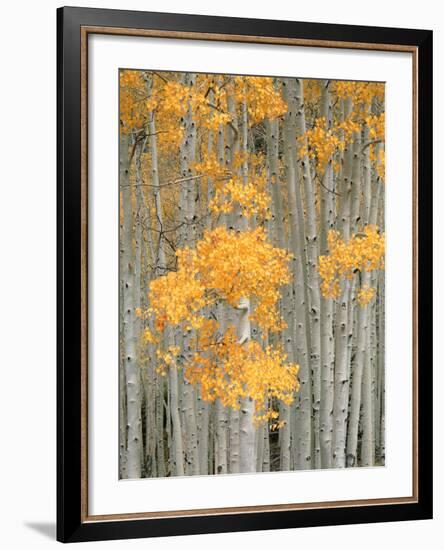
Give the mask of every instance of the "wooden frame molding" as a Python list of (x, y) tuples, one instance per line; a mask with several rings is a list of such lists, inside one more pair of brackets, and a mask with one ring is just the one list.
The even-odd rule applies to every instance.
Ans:
[[(59, 140), (58, 159), (58, 274), (59, 278), (58, 297), (58, 404), (58, 540), (69, 541), (272, 528), (423, 518), (431, 517), (431, 373), (420, 372), (419, 357), (429, 369), (432, 353), (424, 350), (431, 344), (431, 313), (429, 300), (431, 296), (431, 190), (426, 189), (431, 172), (431, 32), (400, 29), (388, 29), (249, 20), (76, 8), (61, 8), (58, 12), (58, 136)], [(413, 462), (412, 478), (413, 494), (409, 497), (206, 509), (91, 515), (88, 511), (88, 112), (88, 37), (93, 34), (287, 45), (313, 47), (404, 52), (412, 54), (413, 88), (413, 151), (413, 208), (412, 217), (413, 239), (413, 363), (412, 367), (413, 385)], [(220, 27), (237, 29), (233, 35), (218, 31)], [(81, 275), (78, 279), (67, 270), (76, 268)], [(68, 337), (68, 329), (77, 321), (77, 328)], [(74, 101), (74, 110), (67, 112), (68, 101)], [(268, 23), (269, 36), (263, 35), (264, 23)], [(69, 441), (69, 430), (74, 430), (77, 436)], [(79, 86), (78, 93), (68, 87), (74, 84)], [(78, 345), (78, 352), (68, 355)], [(67, 456), (78, 451), (78, 457)], [(75, 66), (67, 66), (73, 58)], [(73, 284), (78, 290), (71, 293)], [(76, 149), (70, 154), (68, 147)]]

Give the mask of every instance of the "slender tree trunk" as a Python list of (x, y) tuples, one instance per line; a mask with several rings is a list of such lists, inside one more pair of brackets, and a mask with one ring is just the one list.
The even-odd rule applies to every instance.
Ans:
[[(279, 119), (266, 120), (267, 142), (267, 159), (272, 199), (272, 205), (273, 217), (275, 232), (275, 240), (277, 247), (284, 249), (288, 248), (284, 225), (284, 213), (282, 201), (282, 186), (279, 173)], [(292, 296), (292, 284), (288, 284), (282, 290), (281, 313), (287, 327), (281, 333), (282, 343), (290, 362), (295, 363), (295, 350), (294, 339), (292, 336), (293, 325)], [(280, 403), (280, 412), (281, 420), (285, 422), (278, 433), (281, 439), (281, 464), (285, 464), (285, 469), (290, 470), (291, 440), (291, 406), (284, 403)], [(284, 445), (282, 448), (282, 441)]]
[(145, 374), (145, 452), (144, 461), (146, 473), (146, 476), (149, 477), (157, 475), (156, 455), (158, 432), (157, 433), (158, 426), (156, 420), (157, 408), (156, 399), (157, 395), (156, 380), (156, 374), (153, 366), (150, 365)]
[(358, 226), (361, 220), (360, 210), (361, 208), (361, 139), (360, 132), (356, 132), (354, 135), (353, 146), (353, 150), (352, 173), (350, 185), (351, 191), (351, 207), (350, 218), (351, 216), (350, 224), (352, 233), (356, 233), (358, 230)]
[[(347, 437), (347, 425), (349, 390), (349, 376), (350, 344), (349, 333), (353, 326), (352, 309), (350, 305), (353, 298), (353, 283), (347, 279), (342, 286), (341, 295), (337, 302), (335, 318), (335, 367), (333, 415), (334, 419), (333, 434), (333, 467), (342, 468), (346, 466), (346, 456), (345, 452)], [(351, 185), (353, 165), (353, 143), (346, 142), (341, 168), (340, 211), (337, 221), (337, 227), (346, 243), (350, 240), (350, 234)], [(346, 121), (352, 110), (353, 106), (351, 97), (343, 101), (343, 116)]]
[(348, 312), (348, 303), (351, 285), (349, 280), (345, 280), (343, 287), (337, 306), (335, 329), (335, 361), (333, 414), (334, 424), (332, 450), (332, 466), (336, 468), (345, 468), (345, 450), (347, 434), (347, 416), (349, 393), (348, 362), (347, 346), (348, 334), (347, 328)]
[(208, 461), (209, 439), (209, 424), (210, 404), (202, 400), (199, 395), (198, 402), (199, 403), (198, 410), (198, 418), (199, 420), (198, 425), (199, 441), (198, 439), (199, 457), (199, 465), (200, 475), (208, 475)]
[[(119, 474), (121, 479), (127, 479), (126, 448), (126, 433), (127, 427), (126, 404), (126, 388), (125, 373), (123, 361), (123, 354), (121, 354), (121, 363), (119, 366)], [(124, 303), (122, 299), (120, 303)], [(122, 291), (121, 295), (123, 295)], [(122, 325), (123, 327), (123, 320)]]
[(378, 325), (378, 329), (377, 333), (378, 337), (378, 357), (377, 357), (380, 380), (380, 388), (378, 416), (379, 420), (378, 435), (379, 442), (378, 451), (378, 459), (380, 464), (385, 464), (385, 282), (384, 273), (379, 273), (379, 292)]
[[(239, 441), (240, 463), (240, 473), (255, 472), (255, 430), (254, 423), (255, 405), (253, 399), (247, 396), (241, 400), (239, 427)], [(239, 330), (238, 335), (240, 344), (247, 343), (251, 336), (251, 328), (249, 316), (250, 314), (250, 303), (247, 298), (243, 298), (238, 306), (239, 313)]]
[(287, 183), (289, 221), (290, 231), (290, 243), (294, 254), (293, 265), (295, 297), (296, 302), (295, 309), (295, 331), (297, 351), (296, 358), (300, 366), (299, 376), (300, 382), (299, 402), (300, 406), (297, 412), (294, 435), (298, 440), (298, 455), (296, 463), (298, 469), (308, 469), (312, 467), (312, 433), (311, 418), (312, 400), (310, 366), (308, 352), (310, 348), (308, 335), (309, 323), (307, 308), (308, 300), (306, 286), (307, 281), (305, 267), (305, 241), (301, 214), (302, 208), (300, 197), (299, 183), (296, 176), (295, 160), (296, 156), (295, 145), (295, 117), (296, 111), (294, 98), (295, 94), (295, 84), (293, 79), (283, 79), (282, 83), (285, 98), (288, 105), (288, 110), (284, 118), (284, 136), (285, 148), (284, 152)]
[[(170, 367), (168, 373), (169, 377), (170, 405), (172, 424), (172, 433), (173, 457), (172, 464), (173, 468), (172, 475), (182, 476), (185, 474), (183, 456), (183, 446), (180, 413), (179, 392), (178, 377), (176, 367)], [(170, 333), (167, 337), (167, 341), (172, 341), (172, 336)], [(170, 328), (165, 331), (171, 333)]]
[(268, 427), (269, 426), (265, 425), (264, 430), (264, 443), (263, 458), (262, 471), (265, 472), (269, 472), (270, 470), (270, 444)]
[[(183, 393), (186, 440), (186, 453), (188, 466), (187, 473), (193, 475), (199, 475), (199, 456), (197, 438), (197, 428), (195, 404), (195, 391), (184, 375), (183, 380)], [(180, 158), (181, 174), (183, 178), (188, 178), (193, 176), (192, 165), (195, 159), (196, 147), (196, 126), (190, 104), (184, 121), (185, 135), (180, 151)], [(196, 236), (195, 217), (195, 202), (196, 198), (195, 185), (195, 180), (187, 180), (182, 187), (182, 204), (184, 220), (183, 245), (190, 247), (194, 246)], [(187, 361), (192, 354), (191, 345), (193, 335), (192, 331), (185, 331), (183, 335), (183, 348)], [(192, 91), (195, 84), (196, 75), (189, 72), (186, 76), (186, 83)]]
[(362, 386), (362, 417), (361, 421), (362, 425), (361, 463), (361, 466), (374, 466), (374, 432), (373, 409), (372, 405), (373, 399), (372, 369), (371, 354), (371, 347), (367, 345), (367, 350), (364, 367)]
[(230, 435), (229, 439), (230, 443), (230, 467), (229, 469), (230, 473), (240, 473), (240, 411), (235, 409), (230, 409), (230, 427), (229, 431)]
[[(182, 432), (180, 413), (179, 392), (177, 368), (172, 365), (168, 370), (170, 408), (171, 412), (172, 430), (172, 464), (173, 468), (172, 475), (184, 475), (183, 449)], [(150, 138), (151, 160), (151, 175), (159, 236), (157, 270), (159, 274), (164, 274), (167, 266), (166, 261), (166, 257), (163, 242), (163, 215), (161, 191), (159, 184), (158, 165), (157, 142), (157, 137), (154, 114), (150, 118), (149, 128)], [(174, 345), (174, 335), (171, 327), (166, 327), (164, 339), (168, 348)]]
[(157, 443), (156, 441), (157, 457), (157, 475), (160, 477), (165, 477), (166, 473), (165, 462), (164, 435), (164, 431), (163, 427), (164, 423), (164, 384), (163, 377), (156, 375), (155, 379), (156, 383), (156, 417), (155, 419), (156, 423)]
[(216, 401), (216, 425), (215, 448), (215, 473), (220, 474), (224, 474), (228, 473), (227, 444), (227, 409), (222, 404), (218, 398)]
[[(321, 296), (321, 318), (320, 322), (321, 354), (321, 394), (320, 417), (320, 430), (321, 464), (322, 468), (330, 468), (332, 464), (333, 414), (334, 388), (334, 335), (333, 330), (334, 308), (334, 300)], [(329, 253), (327, 241), (328, 232), (334, 228), (335, 214), (334, 209), (335, 183), (332, 163), (333, 159), (329, 159), (324, 171), (322, 185), (320, 189), (321, 201), (320, 244), (320, 254), (325, 255)], [(329, 131), (332, 118), (332, 109), (329, 88), (329, 81), (321, 81), (321, 114), (325, 119), (325, 130)]]
[[(370, 213), (371, 197), (372, 193), (371, 176), (370, 147), (366, 146), (362, 152), (362, 168), (363, 204), (363, 224), (366, 225), (369, 223)], [(363, 145), (365, 146), (369, 141), (369, 128), (367, 124), (364, 126), (363, 137)]]
[[(314, 448), (313, 464), (315, 468), (320, 468), (321, 464), (320, 443), (320, 413), (321, 391), (321, 375), (320, 356), (321, 352), (320, 329), (320, 292), (318, 270), (318, 258), (319, 254), (318, 239), (318, 231), (316, 215), (316, 201), (314, 184), (312, 178), (308, 154), (304, 154), (299, 160), (300, 172), (302, 177), (305, 199), (305, 234), (307, 254), (307, 281), (309, 293), (309, 298), (310, 326), (310, 358), (312, 389), (313, 440)], [(295, 93), (296, 125), (297, 137), (304, 139), (306, 132), (306, 126), (303, 81), (302, 79), (295, 79)], [(300, 208), (299, 213), (303, 213), (304, 209)]]
[(123, 329), (124, 337), (124, 358), (126, 389), (127, 417), (127, 474), (129, 478), (141, 478), (142, 438), (140, 373), (137, 359), (137, 352), (135, 344), (135, 325), (136, 321), (134, 297), (134, 272), (132, 239), (133, 227), (133, 220), (129, 149), (130, 151), (130, 141), (128, 136), (122, 136), (120, 151), (120, 180), (122, 188), (123, 218), (121, 269), (124, 285), (123, 293), (124, 315)]
[[(368, 346), (368, 305), (364, 306), (358, 306), (357, 329), (357, 346), (354, 360), (352, 364), (351, 396), (350, 405), (350, 410), (348, 426), (347, 451), (347, 466), (357, 466), (358, 459), (357, 455), (358, 439), (359, 421), (361, 405), (362, 379)], [(362, 280), (364, 285), (368, 284), (370, 279), (368, 271), (362, 274)]]

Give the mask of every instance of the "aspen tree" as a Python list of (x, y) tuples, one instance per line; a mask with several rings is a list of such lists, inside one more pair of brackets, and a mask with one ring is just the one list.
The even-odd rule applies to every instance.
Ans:
[(121, 200), (120, 259), (119, 476), (125, 478), (286, 471), (295, 469), (368, 466), (385, 464), (384, 186), (384, 85), (376, 83), (124, 70), (120, 74), (120, 186)]
[[(320, 311), (321, 376), (320, 429), (321, 463), (322, 468), (330, 468), (332, 457), (333, 418), (334, 378), (334, 348), (333, 321), (334, 313), (332, 300), (321, 296)], [(333, 153), (328, 158), (323, 173), (321, 171), (322, 184), (320, 188), (321, 201), (320, 214), (320, 252), (323, 256), (328, 253), (327, 235), (334, 227), (335, 219), (334, 215), (335, 181), (333, 167)], [(329, 81), (321, 81), (321, 116), (324, 120), (325, 131), (329, 133), (332, 120), (332, 107)]]
[(127, 474), (129, 478), (139, 478), (141, 474), (142, 440), (141, 425), (141, 395), (139, 366), (137, 362), (137, 353), (134, 334), (136, 323), (134, 295), (135, 291), (134, 286), (135, 279), (134, 268), (132, 235), (133, 225), (133, 216), (131, 194), (130, 163), (129, 153), (130, 145), (130, 136), (125, 135), (121, 137), (120, 158), (120, 174), (121, 192), (123, 207), (123, 224), (122, 229), (123, 237), (122, 241), (123, 249), (121, 255), (122, 276), (123, 280), (123, 298), (124, 318), (123, 322), (124, 336), (124, 356), (127, 414), (127, 445), (126, 460)]
[[(303, 184), (305, 203), (305, 229), (307, 268), (307, 284), (309, 292), (309, 300), (308, 304), (310, 316), (310, 362), (312, 386), (313, 429), (314, 435), (313, 441), (314, 447), (314, 455), (312, 459), (315, 468), (320, 468), (321, 463), (320, 444), (320, 417), (321, 383), (320, 356), (321, 352), (320, 331), (320, 293), (318, 275), (318, 258), (319, 254), (318, 239), (318, 231), (316, 215), (316, 204), (314, 183), (311, 176), (311, 171), (308, 153), (299, 154), (299, 166)], [(303, 79), (295, 79), (295, 107), (296, 133), (305, 151), (306, 149), (306, 123)], [(301, 207), (299, 213), (303, 212)]]
[(293, 79), (284, 79), (282, 82), (284, 97), (288, 105), (288, 110), (284, 117), (285, 160), (288, 198), (290, 237), (292, 248), (295, 252), (295, 257), (293, 263), (294, 268), (295, 306), (295, 316), (297, 320), (295, 324), (295, 335), (297, 350), (296, 357), (300, 367), (299, 379), (301, 384), (300, 397), (300, 404), (297, 411), (294, 437), (298, 439), (298, 448), (297, 469), (310, 469), (312, 461), (311, 388), (308, 335), (309, 326), (307, 308), (308, 300), (306, 288), (305, 249), (305, 239), (303, 235), (302, 212), (299, 183), (295, 166), (296, 154), (295, 138), (296, 134), (296, 108), (295, 99), (296, 86)]
[[(182, 423), (180, 417), (179, 406), (179, 384), (177, 370), (174, 368), (169, 368), (168, 372), (169, 386), (169, 395), (172, 425), (172, 473), (179, 476), (184, 475), (183, 444), (182, 437)], [(157, 136), (154, 112), (150, 118), (149, 126), (151, 159), (151, 174), (153, 189), (155, 209), (159, 233), (158, 254), (157, 265), (159, 273), (164, 273), (166, 269), (166, 259), (162, 241), (163, 215), (161, 192), (160, 187), (158, 165)], [(169, 348), (174, 344), (174, 335), (171, 328), (167, 327), (165, 334), (165, 340)]]

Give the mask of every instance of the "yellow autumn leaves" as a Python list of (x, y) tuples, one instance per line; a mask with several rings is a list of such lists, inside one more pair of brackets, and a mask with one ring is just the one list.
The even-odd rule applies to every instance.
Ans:
[(169, 73), (147, 74), (142, 71), (126, 70), (120, 72), (120, 109), (121, 131), (125, 133), (140, 129), (147, 124), (148, 117), (155, 116), (156, 125), (159, 129), (158, 140), (160, 149), (171, 150), (180, 146), (184, 133), (183, 118), (190, 107), (195, 121), (199, 127), (215, 131), (233, 121), (233, 116), (229, 111), (228, 100), (229, 96), (238, 104), (245, 101), (247, 108), (249, 124), (253, 125), (267, 118), (272, 119), (284, 114), (287, 107), (278, 91), (274, 89), (273, 79), (264, 77), (234, 77), (221, 83), (216, 81), (213, 75), (198, 74), (192, 86), (184, 82), (169, 79)]
[[(352, 141), (353, 135), (361, 130), (361, 122), (356, 121), (351, 117), (327, 129), (327, 126), (325, 117), (320, 117), (315, 120), (314, 127), (306, 131), (305, 135), (298, 138), (299, 148), (299, 157), (307, 156), (314, 161), (320, 174), (324, 174), (327, 163), (331, 162), (334, 170), (338, 172), (340, 168), (339, 164), (335, 159), (335, 153), (344, 151), (345, 147)], [(370, 149), (370, 159), (373, 163), (380, 178), (384, 181), (385, 175), (385, 153), (383, 147), (376, 147), (384, 140), (385, 124), (385, 115), (383, 112), (380, 116), (370, 115), (365, 117), (365, 122), (368, 127), (370, 140), (364, 147), (368, 146)]]
[[(271, 413), (265, 405), (272, 396), (290, 404), (298, 387), (297, 376), (298, 366), (287, 362), (287, 358), (281, 349), (263, 345), (256, 341), (239, 342), (235, 328), (232, 324), (223, 332), (219, 323), (206, 315), (210, 306), (226, 304), (235, 310), (246, 296), (252, 305), (250, 317), (264, 331), (278, 332), (285, 326), (276, 307), (280, 298), (279, 287), (290, 282), (288, 263), (291, 257), (287, 251), (274, 247), (268, 240), (263, 227), (238, 233), (220, 226), (211, 231), (207, 231), (194, 249), (177, 250), (178, 269), (151, 282), (149, 296), (152, 306), (150, 312), (154, 317), (156, 331), (160, 333), (168, 326), (180, 326), (184, 330), (193, 334), (191, 348), (197, 350), (184, 363), (185, 375), (192, 384), (200, 384), (203, 399), (213, 401), (218, 397), (224, 405), (239, 408), (241, 399), (247, 395), (256, 401), (257, 417), (265, 418)], [(162, 361), (160, 370), (175, 365), (178, 348), (169, 348), (165, 353), (159, 352), (159, 357)], [(145, 336), (148, 341), (155, 342), (157, 337), (149, 331)]]
[[(287, 327), (279, 312), (280, 289), (291, 282), (289, 260), (302, 261), (285, 250), (272, 245), (264, 227), (271, 216), (270, 186), (275, 185), (263, 149), (254, 147), (248, 153), (240, 148), (252, 138), (243, 137), (254, 125), (283, 116), (288, 109), (277, 84), (272, 78), (194, 75), (191, 82), (185, 78), (177, 80), (168, 73), (157, 74), (137, 71), (121, 71), (120, 115), (122, 132), (139, 133), (154, 117), (159, 158), (172, 173), (173, 181), (176, 167), (170, 163), (185, 140), (185, 117), (192, 112), (192, 123), (201, 131), (196, 154), (187, 167), (192, 178), (199, 178), (200, 199), (208, 211), (209, 227), (192, 248), (178, 248), (168, 263), (174, 270), (151, 281), (148, 296), (150, 306), (148, 313), (151, 328), (144, 331), (144, 343), (156, 346), (159, 372), (165, 374), (169, 368), (183, 368), (186, 379), (200, 388), (202, 398), (209, 401), (219, 399), (224, 406), (239, 408), (241, 399), (248, 396), (255, 400), (257, 419), (276, 419), (276, 412), (270, 404), (275, 398), (289, 405), (299, 387), (297, 376), (299, 366), (289, 362), (281, 346), (272, 346), (273, 335)], [(368, 135), (369, 159), (382, 179), (384, 170), (384, 115), (372, 115), (369, 105), (384, 93), (381, 84), (338, 82), (332, 86), (340, 102), (350, 100), (353, 108), (342, 117), (328, 123), (324, 117), (314, 118), (314, 125), (297, 141), (299, 157), (307, 156), (321, 177), (329, 162), (339, 172), (342, 153), (364, 127)], [(359, 272), (380, 269), (384, 267), (384, 237), (375, 226), (368, 226), (345, 242), (336, 230), (328, 233), (328, 254), (318, 257), (322, 296), (332, 299), (338, 298), (342, 281), (351, 279)], [(241, 301), (248, 301), (248, 317), (259, 337), (241, 342), (233, 319)], [(167, 218), (172, 218), (175, 201), (180, 198), (180, 187), (162, 187), (164, 209)], [(214, 225), (239, 214), (254, 227), (238, 231)], [(365, 284), (356, 290), (356, 299), (363, 308), (373, 299), (376, 290)], [(165, 334), (167, 330), (178, 333), (175, 343), (187, 340), (186, 350), (172, 344)], [(311, 95), (317, 97), (321, 91), (316, 80), (308, 88)], [(218, 132), (227, 151), (219, 152)]]
[(276, 308), (280, 297), (279, 288), (290, 281), (290, 273), (288, 266), (291, 255), (285, 250), (274, 247), (269, 241), (263, 228), (238, 232), (220, 226), (211, 231), (206, 231), (194, 249), (185, 248), (177, 251), (178, 269), (151, 282), (149, 296), (158, 329), (163, 330), (165, 322), (174, 326), (186, 321), (186, 328), (200, 329), (204, 316), (203, 309), (222, 300), (236, 308), (242, 297), (247, 297), (255, 303), (250, 317), (264, 330), (280, 331), (283, 325)]
[(251, 340), (242, 345), (237, 342), (235, 331), (231, 327), (220, 340), (211, 347), (211, 352), (196, 353), (189, 364), (185, 368), (185, 375), (192, 384), (200, 384), (203, 399), (213, 401), (218, 398), (224, 406), (239, 409), (241, 399), (248, 396), (255, 401), (257, 420), (269, 418), (273, 412), (264, 406), (272, 397), (289, 404), (294, 400), (294, 392), (299, 390), (299, 384), (297, 380), (298, 366), (287, 362), (287, 356), (279, 349), (275, 349), (270, 346), (263, 348), (259, 342)]
[[(340, 281), (345, 278), (351, 280), (355, 275), (357, 271), (370, 271), (384, 268), (385, 242), (384, 234), (380, 234), (376, 226), (369, 225), (365, 227), (362, 233), (356, 233), (347, 243), (342, 239), (337, 231), (329, 231), (328, 237), (329, 255), (319, 256), (319, 273), (322, 279), (321, 288), (322, 294), (327, 298), (338, 298), (340, 291)], [(357, 298), (360, 305), (364, 306), (368, 304), (374, 295), (374, 288), (364, 287), (359, 289)]]
[[(227, 214), (231, 213), (238, 205), (243, 215), (248, 219), (258, 215), (262, 219), (269, 219), (270, 215), (270, 210), (271, 198), (267, 188), (268, 179), (265, 167), (265, 160), (262, 155), (256, 155), (250, 154), (247, 159), (243, 153), (237, 152), (234, 157), (232, 164), (232, 172), (226, 181), (216, 181), (214, 197), (209, 204), (209, 210), (216, 214), (222, 213)], [(241, 174), (243, 165), (247, 166), (246, 175)]]
[(363, 124), (368, 130), (368, 137), (370, 141), (362, 146), (369, 147), (371, 160), (380, 179), (385, 180), (385, 154), (383, 144), (385, 136), (385, 112), (379, 115), (369, 114), (372, 102), (382, 100), (384, 96), (384, 84), (379, 83), (338, 81), (333, 83), (332, 89), (340, 100), (346, 101), (350, 100), (353, 107), (344, 120), (328, 123), (325, 117), (319, 117), (315, 119), (313, 127), (308, 129), (305, 134), (298, 139), (300, 157), (307, 156), (315, 162), (319, 173), (323, 174), (328, 163), (331, 163), (335, 172), (339, 171), (340, 165), (336, 158), (336, 154), (343, 151), (353, 140), (353, 135), (361, 131)]

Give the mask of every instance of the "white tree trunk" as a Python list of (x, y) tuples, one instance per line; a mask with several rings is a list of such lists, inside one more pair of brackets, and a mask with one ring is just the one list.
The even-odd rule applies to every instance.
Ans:
[[(334, 308), (334, 300), (321, 296), (321, 326), (320, 330), (321, 346), (321, 392), (320, 425), (321, 465), (324, 468), (330, 468), (332, 464), (333, 414), (334, 384), (334, 337), (333, 330)], [(329, 253), (327, 241), (328, 232), (334, 228), (335, 214), (335, 188), (335, 181), (332, 163), (333, 159), (329, 159), (323, 175), (323, 184), (320, 189), (321, 201), (320, 240), (320, 254), (325, 255)], [(321, 115), (326, 119), (325, 130), (329, 131), (332, 118), (332, 109), (329, 88), (329, 81), (321, 81)]]
[(302, 210), (299, 183), (297, 179), (295, 161), (296, 157), (295, 100), (295, 86), (294, 79), (282, 79), (284, 95), (288, 105), (288, 110), (284, 118), (284, 137), (285, 147), (284, 154), (286, 171), (291, 250), (294, 255), (293, 264), (295, 299), (295, 332), (297, 352), (296, 360), (300, 367), (299, 375), (300, 383), (299, 399), (294, 406), (299, 405), (297, 412), (294, 436), (298, 441), (298, 456), (295, 462), (298, 469), (309, 469), (312, 465), (312, 435), (311, 416), (312, 400), (310, 366), (308, 352), (310, 348), (309, 341), (309, 322), (307, 310), (308, 299), (307, 294), (307, 280), (305, 266), (305, 241), (301, 214)]
[[(312, 387), (313, 440), (314, 448), (313, 464), (315, 468), (320, 468), (321, 464), (320, 443), (320, 420), (321, 380), (320, 357), (321, 352), (320, 329), (320, 291), (318, 271), (318, 259), (319, 255), (315, 189), (311, 174), (310, 162), (307, 153), (299, 159), (300, 172), (302, 177), (305, 199), (305, 233), (307, 256), (307, 279), (309, 294), (309, 298), (310, 328), (310, 360)], [(306, 131), (305, 108), (304, 102), (303, 79), (295, 79), (295, 88), (296, 128), (297, 137), (304, 138)], [(304, 212), (301, 207), (300, 212)]]
[(224, 474), (228, 473), (227, 443), (227, 410), (221, 403), (218, 398), (216, 401), (216, 416), (215, 423), (216, 421), (215, 440), (215, 474)]
[[(169, 393), (172, 427), (172, 475), (180, 476), (184, 474), (183, 447), (180, 413), (178, 377), (176, 366), (172, 366), (168, 369)], [(159, 183), (158, 164), (157, 141), (157, 136), (154, 115), (151, 115), (149, 125), (151, 158), (151, 178), (153, 187), (154, 199), (159, 236), (157, 268), (158, 274), (165, 274), (166, 270), (166, 257), (162, 238), (163, 224), (163, 213), (161, 193)], [(168, 348), (174, 345), (174, 335), (171, 328), (167, 327), (165, 331), (164, 340)]]
[(347, 345), (348, 335), (347, 327), (348, 315), (348, 303), (351, 285), (349, 279), (344, 282), (340, 298), (338, 300), (335, 323), (335, 362), (333, 416), (334, 420), (333, 426), (332, 463), (333, 467), (338, 468), (345, 468), (345, 450), (347, 434), (347, 417), (349, 393), (349, 382)]
[[(255, 407), (254, 400), (247, 396), (241, 400), (239, 427), (239, 446), (240, 462), (239, 469), (241, 473), (251, 472), (255, 472), (255, 432), (254, 421)], [(239, 313), (238, 332), (239, 343), (242, 345), (248, 342), (251, 337), (251, 326), (249, 317), (250, 313), (250, 303), (248, 298), (242, 298), (238, 306)]]
[(120, 179), (122, 191), (123, 213), (121, 268), (123, 283), (123, 296), (124, 318), (123, 324), (124, 342), (124, 358), (126, 389), (127, 417), (127, 472), (128, 478), (141, 478), (142, 443), (141, 395), (140, 380), (140, 373), (138, 364), (134, 330), (136, 321), (134, 298), (134, 273), (132, 236), (133, 232), (133, 220), (130, 172), (130, 160), (129, 156), (130, 142), (129, 136), (122, 136), (120, 151)]
[(230, 465), (229, 469), (230, 473), (240, 473), (240, 411), (235, 409), (230, 409), (229, 429)]
[[(362, 379), (368, 346), (368, 306), (358, 306), (357, 319), (357, 345), (354, 360), (351, 366), (352, 370), (351, 387), (350, 412), (348, 423), (347, 451), (347, 467), (358, 466), (358, 459), (357, 455), (358, 439), (359, 422), (361, 403)], [(364, 285), (368, 283), (370, 279), (368, 271), (362, 274), (362, 280)]]

